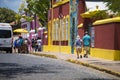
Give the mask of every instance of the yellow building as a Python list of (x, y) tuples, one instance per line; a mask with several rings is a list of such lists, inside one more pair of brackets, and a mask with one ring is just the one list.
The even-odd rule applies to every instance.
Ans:
[[(78, 25), (82, 23), (83, 21), (82, 17), (77, 15), (85, 12), (85, 0), (52, 0), (51, 4), (52, 4), (51, 8), (49, 9), (48, 16), (48, 45), (46, 46), (44, 46), (44, 51), (58, 52), (67, 53), (73, 53), (75, 52), (73, 46), (73, 45), (74, 42), (71, 41), (74, 41), (76, 36), (78, 27)], [(74, 24), (73, 22), (74, 19)], [(73, 38), (74, 40), (72, 40)]]
[[(91, 36), (91, 42), (92, 40), (91, 47), (91, 53), (90, 55), (94, 57), (106, 59), (111, 60), (120, 60), (120, 35), (119, 37), (120, 29), (120, 17), (101, 20), (94, 22), (93, 23), (89, 28), (88, 25), (90, 21), (89, 13), (87, 13), (87, 17), (86, 18), (85, 7), (85, 0), (52, 0), (51, 4), (51, 8), (49, 9), (48, 16), (48, 33), (47, 31), (48, 39), (48, 45), (44, 45), (43, 51), (55, 52), (64, 53), (70, 54), (75, 53), (74, 47), (74, 44), (73, 44), (77, 33), (78, 35), (79, 33), (80, 37), (83, 37), (85, 31), (88, 29)], [(94, 13), (93, 14), (94, 16)]]

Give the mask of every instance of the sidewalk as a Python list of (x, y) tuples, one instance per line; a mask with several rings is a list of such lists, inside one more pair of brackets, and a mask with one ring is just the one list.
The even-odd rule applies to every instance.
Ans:
[(57, 57), (59, 59), (65, 60), (70, 62), (83, 65), (89, 67), (91, 67), (98, 70), (107, 72), (108, 73), (115, 75), (120, 77), (120, 61), (115, 61), (107, 60), (96, 58), (89, 56), (89, 58), (82, 58), (78, 59), (76, 58), (76, 54), (68, 54), (62, 53), (48, 52), (38, 52), (34, 53), (39, 55), (40, 54), (49, 55), (47, 56), (48, 58), (50, 54), (52, 57), (52, 55)]

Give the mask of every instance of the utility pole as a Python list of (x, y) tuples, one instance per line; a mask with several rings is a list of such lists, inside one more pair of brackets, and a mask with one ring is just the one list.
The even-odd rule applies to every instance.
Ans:
[(37, 33), (36, 28), (36, 12), (34, 15), (34, 22), (35, 26), (34, 24), (35, 28), (35, 35)]

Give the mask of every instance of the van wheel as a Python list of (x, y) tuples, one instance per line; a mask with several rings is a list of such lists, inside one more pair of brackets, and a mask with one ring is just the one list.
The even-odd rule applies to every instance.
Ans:
[(8, 49), (6, 52), (7, 53), (9, 53)]
[(8, 51), (11, 53), (12, 53), (12, 48)]

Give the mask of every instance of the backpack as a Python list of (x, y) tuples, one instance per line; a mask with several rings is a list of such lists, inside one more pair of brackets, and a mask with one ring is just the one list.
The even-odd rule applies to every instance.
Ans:
[(15, 40), (14, 43), (14, 47), (18, 47), (17, 42), (17, 40)]
[(19, 47), (23, 44), (23, 40), (22, 39), (18, 39), (16, 42), (16, 46)]

